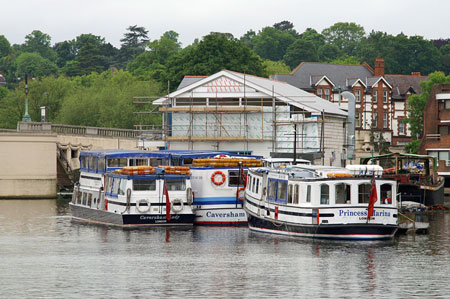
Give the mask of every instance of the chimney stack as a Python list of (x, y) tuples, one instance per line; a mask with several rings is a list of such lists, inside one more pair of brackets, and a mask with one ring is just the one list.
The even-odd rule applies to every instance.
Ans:
[(382, 58), (376, 58), (374, 65), (375, 66), (375, 70), (374, 75), (377, 76), (384, 76), (385, 72), (384, 71), (384, 59)]

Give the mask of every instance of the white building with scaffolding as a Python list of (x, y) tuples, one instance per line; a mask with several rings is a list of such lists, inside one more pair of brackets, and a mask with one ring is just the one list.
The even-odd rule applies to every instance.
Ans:
[(224, 70), (207, 77), (199, 76), (186, 76), (176, 91), (154, 101), (153, 105), (160, 105), (159, 111), (163, 113), (164, 140), (168, 143), (166, 148), (176, 150), (210, 150), (229, 151), (266, 156), (277, 153), (315, 154), (317, 164), (342, 166), (346, 157), (347, 144), (347, 112), (342, 110), (335, 104), (286, 83), (227, 70)]

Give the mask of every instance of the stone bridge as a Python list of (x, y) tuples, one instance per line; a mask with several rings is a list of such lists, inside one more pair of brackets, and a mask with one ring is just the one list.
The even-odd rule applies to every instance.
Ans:
[(155, 149), (164, 147), (165, 143), (162, 139), (162, 131), (157, 128), (151, 128), (147, 130), (130, 130), (120, 129), (62, 125), (49, 123), (31, 122), (19, 122), (16, 130), (0, 130), (0, 163), (1, 167), (0, 178), (0, 198), (53, 198), (57, 196), (57, 191), (65, 187), (71, 186), (76, 179), (77, 169), (79, 169), (79, 155), (81, 150), (122, 149)]

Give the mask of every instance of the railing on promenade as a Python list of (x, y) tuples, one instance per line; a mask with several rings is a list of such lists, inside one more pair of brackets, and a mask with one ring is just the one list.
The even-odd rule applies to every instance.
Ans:
[(63, 125), (57, 124), (38, 122), (18, 122), (17, 131), (22, 132), (51, 132), (59, 134), (72, 135), (93, 136), (115, 137), (135, 139), (136, 138), (143, 138), (143, 137), (155, 139), (162, 139), (162, 129), (155, 126), (141, 130), (134, 130), (111, 128), (92, 127), (82, 126)]

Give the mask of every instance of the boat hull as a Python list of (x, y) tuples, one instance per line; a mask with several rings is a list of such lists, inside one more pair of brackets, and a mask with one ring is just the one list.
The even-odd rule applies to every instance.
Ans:
[(356, 240), (375, 240), (392, 239), (397, 231), (397, 225), (369, 224), (321, 224), (319, 225), (293, 224), (277, 221), (273, 219), (257, 216), (247, 212), (248, 214), (248, 222), (249, 228), (253, 231), (301, 237), (331, 239)]
[(195, 206), (194, 204), (194, 208), (196, 216), (194, 223), (196, 225), (223, 226), (243, 226), (247, 225), (247, 215), (242, 207), (237, 207), (234, 205), (230, 206), (224, 205), (218, 205), (214, 207), (206, 205), (201, 205)]
[(88, 222), (93, 223), (123, 227), (134, 228), (166, 226), (192, 226), (194, 222), (195, 214), (171, 214), (171, 219), (168, 221), (165, 214), (119, 214), (91, 208), (70, 203), (72, 214), (72, 220), (77, 221)]

